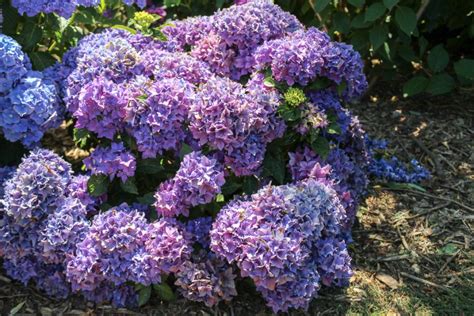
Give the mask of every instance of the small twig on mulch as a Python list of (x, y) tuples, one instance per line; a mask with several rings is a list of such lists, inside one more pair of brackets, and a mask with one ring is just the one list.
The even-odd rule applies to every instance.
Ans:
[(438, 273), (439, 274), (447, 267), (450, 262), (452, 262), (453, 259), (460, 253), (462, 249), (458, 249), (460, 250), (456, 251), (453, 255), (448, 258), (448, 259), (439, 270)]
[(406, 189), (388, 188), (383, 188), (384, 190), (395, 191), (401, 191), (409, 193), (417, 194), (436, 199), (442, 200), (453, 203), (461, 207), (470, 212), (474, 213), (474, 208), (467, 206), (462, 203), (452, 199), (440, 196), (436, 196), (428, 193)]
[(451, 203), (451, 201), (449, 201), (443, 204), (438, 205), (423, 212), (406, 218), (408, 220), (414, 219), (419, 217), (427, 215), (431, 213), (440, 209), (442, 209), (450, 205)]
[(435, 169), (435, 174), (439, 177), (443, 175), (443, 172), (441, 167), (439, 161), (438, 157), (422, 143), (419, 139), (412, 137), (412, 140), (430, 157), (433, 162)]
[(403, 254), (401, 255), (389, 256), (381, 258), (377, 258), (376, 260), (373, 261), (379, 262), (383, 262), (396, 261), (408, 259), (412, 256), (409, 254)]
[(415, 276), (404, 272), (400, 272), (400, 275), (408, 278), (412, 280), (416, 281), (420, 283), (434, 287), (445, 290), (448, 290), (448, 288), (446, 287), (435, 283), (421, 278)]

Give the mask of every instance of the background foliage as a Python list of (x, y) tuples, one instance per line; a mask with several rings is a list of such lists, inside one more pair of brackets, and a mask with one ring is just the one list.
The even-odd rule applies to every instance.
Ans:
[[(362, 54), (366, 61), (366, 68), (371, 83), (396, 80), (403, 82), (403, 96), (411, 96), (424, 92), (434, 95), (448, 93), (456, 87), (471, 85), (474, 79), (474, 49), (472, 42), (474, 35), (474, 2), (462, 0), (445, 1), (438, 0), (275, 0), (279, 5), (296, 16), (307, 25), (312, 25), (325, 29), (334, 39), (350, 43)], [(2, 6), (4, 17), (3, 32), (15, 38), (30, 56), (36, 69), (42, 69), (50, 65), (87, 33), (101, 28), (113, 26), (126, 27), (127, 18), (133, 17), (135, 8), (120, 6), (120, 0), (104, 0), (99, 8), (88, 8), (80, 10), (69, 20), (50, 14), (33, 17), (21, 17), (9, 5), (9, 1), (5, 1)], [(209, 15), (216, 9), (231, 5), (233, 0), (165, 0), (153, 2), (158, 6), (165, 6), (168, 13), (167, 17), (172, 19), (198, 15)]]

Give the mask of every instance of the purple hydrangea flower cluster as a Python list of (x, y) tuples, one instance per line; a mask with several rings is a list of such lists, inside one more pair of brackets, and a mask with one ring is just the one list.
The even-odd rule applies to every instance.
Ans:
[(12, 5), (18, 10), (20, 14), (25, 14), (31, 17), (36, 15), (42, 12), (47, 13), (55, 13), (63, 17), (68, 18), (70, 17), (78, 6), (90, 7), (99, 5), (101, 1), (97, 0), (41, 0), (37, 0), (33, 1), (27, 0), (13, 0)]
[(259, 47), (255, 53), (256, 67), (257, 70), (263, 70), (270, 66), (273, 76), (276, 80), (285, 82), (290, 86), (296, 83), (305, 86), (316, 79), (322, 77), (328, 78), (338, 85), (344, 82), (347, 86), (344, 92), (345, 99), (351, 99), (359, 97), (364, 93), (367, 87), (367, 82), (363, 70), (363, 63), (359, 54), (349, 45), (337, 42), (331, 42), (328, 35), (314, 28), (309, 28), (307, 31), (300, 30), (293, 33), (284, 38), (276, 39), (265, 43)]
[(26, 74), (8, 94), (4, 98), (0, 97), (0, 124), (6, 139), (13, 142), (20, 141), (27, 147), (32, 147), (38, 144), (44, 134), (48, 129), (58, 127), (63, 119), (63, 111), (59, 103), (56, 86), (52, 81), (45, 79), (40, 72), (31, 71)]
[(24, 54), (19, 44), (12, 38), (2, 34), (0, 34), (0, 102), (2, 101), (2, 97), (10, 91), (20, 80), (23, 77), (31, 70), (31, 64), (28, 56)]
[(235, 286), (235, 281), (236, 276), (232, 267), (213, 253), (202, 250), (192, 256), (191, 260), (185, 261), (176, 274), (176, 278), (175, 285), (178, 286), (178, 291), (187, 299), (194, 301), (202, 302), (210, 307), (215, 305), (222, 301), (230, 301), (237, 293)]
[(136, 168), (136, 160), (134, 155), (126, 149), (123, 143), (112, 143), (109, 148), (96, 148), (88, 158), (84, 159), (84, 164), (89, 171), (94, 175), (107, 175), (111, 181), (115, 178), (120, 178), (123, 183), (130, 177), (134, 176)]
[(83, 237), (89, 226), (86, 219), (87, 207), (78, 199), (70, 195), (69, 186), (74, 179), (70, 165), (55, 154), (47, 150), (37, 149), (24, 159), (10, 179), (6, 181), (4, 198), (0, 201), (0, 255), (4, 260), (4, 267), (9, 276), (26, 284), (33, 281), (50, 295), (57, 297), (66, 297), (70, 291), (64, 272), (64, 263), (75, 250), (76, 245)]
[(177, 216), (181, 214), (185, 216), (189, 216), (189, 208), (199, 205), (211, 202), (220, 191), (225, 182), (223, 169), (216, 159), (207, 157), (199, 152), (193, 152), (185, 156), (175, 177), (162, 183), (155, 195), (155, 207), (160, 215), (168, 217)]
[(303, 27), (297, 19), (268, 0), (256, 0), (219, 11), (210, 17), (198, 17), (176, 22), (174, 27), (168, 27), (163, 30), (171, 41), (175, 41), (181, 44), (183, 49), (190, 45), (192, 46), (191, 55), (209, 64), (212, 70), (216, 73), (237, 80), (242, 76), (251, 73), (254, 62), (253, 54), (256, 48), (266, 41), (282, 37)]
[[(306, 308), (313, 297), (315, 297), (320, 286), (320, 276), (317, 270), (319, 259), (326, 254), (318, 252), (318, 241), (329, 236), (336, 237), (341, 231), (341, 226), (346, 216), (345, 211), (335, 191), (325, 184), (312, 179), (285, 186), (267, 186), (248, 198), (234, 200), (224, 207), (218, 215), (211, 231), (211, 249), (230, 263), (234, 263), (239, 267), (242, 277), (250, 277), (274, 311), (287, 311), (289, 307)], [(350, 260), (343, 265), (335, 264), (331, 267), (336, 270), (337, 276), (349, 276), (340, 270), (349, 271)]]
[(129, 281), (147, 285), (161, 282), (161, 275), (176, 271), (190, 255), (189, 243), (184, 232), (184, 228), (173, 219), (162, 219), (149, 225), (142, 213), (123, 204), (95, 217), (88, 232), (83, 240), (77, 244), (77, 250), (67, 264), (67, 277), (72, 286), (73, 291), (79, 291), (87, 298), (97, 302), (114, 301), (116, 305), (123, 306), (127, 304), (126, 299), (130, 300), (137, 296), (119, 294), (127, 289)]
[(331, 150), (327, 158), (323, 159), (307, 147), (298, 149), (296, 152), (290, 152), (289, 168), (291, 172), (293, 180), (297, 181), (311, 178), (329, 185), (337, 192), (341, 202), (345, 209), (347, 215), (343, 222), (343, 229), (342, 233), (350, 240), (350, 229), (355, 218), (358, 204), (358, 202), (366, 190), (368, 183), (366, 167), (363, 169), (354, 162), (347, 154), (344, 150), (337, 148)]
[(194, 138), (198, 140), (200, 146), (207, 145), (213, 149), (223, 151), (225, 158), (225, 163), (237, 175), (250, 175), (257, 172), (263, 161), (266, 144), (277, 138), (282, 136), (285, 126), (282, 120), (277, 117), (276, 112), (278, 105), (278, 100), (263, 93), (258, 94), (254, 91), (249, 92), (238, 83), (228, 79), (215, 77), (200, 87), (196, 97), (196, 102), (192, 104), (190, 111), (190, 124), (189, 128)]
[(190, 105), (194, 99), (194, 93), (193, 86), (183, 79), (169, 78), (153, 82), (145, 80), (145, 84), (139, 84), (142, 82), (137, 80), (135, 84), (138, 87), (129, 90), (135, 90), (130, 97), (126, 109), (126, 117), (127, 129), (131, 135), (135, 138), (138, 149), (144, 158), (153, 158), (167, 150), (179, 151), (182, 143), (186, 137), (185, 122), (187, 119)]

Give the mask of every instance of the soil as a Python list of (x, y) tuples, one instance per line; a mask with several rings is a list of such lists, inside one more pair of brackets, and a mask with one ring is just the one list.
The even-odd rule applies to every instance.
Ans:
[[(465, 90), (459, 93), (443, 97), (400, 100), (396, 98), (371, 96), (369, 101), (352, 105), (352, 109), (359, 117), (370, 136), (389, 140), (391, 151), (406, 161), (416, 158), (432, 171), (432, 178), (419, 186), (396, 186), (379, 183), (372, 183), (369, 194), (361, 206), (358, 215), (358, 221), (353, 229), (354, 242), (350, 247), (355, 272), (350, 287), (345, 289), (322, 289), (319, 298), (315, 299), (307, 312), (291, 311), (292, 315), (386, 314), (439, 314), (474, 315), (474, 252), (473, 248), (474, 196), (474, 90)], [(5, 277), (0, 270), (0, 314), (5, 315), (13, 312), (19, 315), (244, 315), (272, 315), (261, 299), (252, 289), (241, 289), (241, 295), (230, 304), (223, 304), (211, 309), (199, 304), (179, 299), (175, 302), (165, 303), (153, 298), (147, 306), (137, 311), (113, 309), (109, 306), (94, 306), (74, 297), (64, 301), (53, 301), (30, 287), (25, 287)], [(378, 90), (386, 97), (388, 89), (382, 88)]]

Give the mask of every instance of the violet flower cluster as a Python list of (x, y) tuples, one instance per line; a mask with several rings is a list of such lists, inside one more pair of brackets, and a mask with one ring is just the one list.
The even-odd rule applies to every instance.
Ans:
[(291, 86), (296, 83), (305, 86), (311, 82), (319, 78), (327, 78), (334, 82), (334, 84), (339, 85), (343, 83), (347, 84), (344, 94), (345, 98), (350, 100), (361, 96), (367, 88), (367, 82), (363, 70), (363, 63), (359, 54), (349, 45), (337, 42), (331, 42), (328, 35), (314, 28), (310, 28), (307, 30), (300, 30), (293, 33), (286, 37), (266, 42), (258, 48), (254, 55), (256, 62), (255, 68), (258, 70), (264, 70), (268, 67), (271, 69), (273, 77), (278, 81), (282, 81)]
[(253, 54), (256, 48), (266, 41), (282, 37), (303, 27), (297, 19), (268, 0), (256, 0), (219, 11), (210, 17), (199, 17), (177, 22), (173, 25), (164, 29), (165, 33), (171, 41), (175, 41), (182, 45), (182, 49), (191, 44), (191, 55), (207, 63), (215, 73), (237, 80), (244, 75), (251, 73), (254, 62)]
[[(146, 285), (161, 282), (161, 275), (176, 271), (190, 255), (190, 247), (182, 226), (173, 219), (163, 219), (151, 224), (147, 223), (143, 213), (126, 205), (122, 204), (96, 216), (83, 240), (76, 245), (76, 251), (67, 264), (67, 279), (71, 283), (73, 291), (78, 291), (88, 299), (97, 302), (113, 301), (117, 306), (125, 306), (131, 303), (137, 303), (137, 297), (129, 287), (128, 282), (134, 282)], [(119, 295), (124, 291), (126, 295)]]
[(120, 178), (123, 183), (130, 177), (134, 176), (136, 168), (136, 158), (131, 152), (126, 149), (123, 143), (117, 143), (113, 142), (109, 148), (96, 148), (88, 158), (84, 159), (84, 164), (89, 171), (94, 175), (107, 175), (111, 181), (116, 178)]
[(176, 278), (175, 285), (178, 286), (178, 291), (186, 298), (193, 301), (202, 302), (210, 307), (215, 305), (222, 301), (229, 301), (238, 294), (235, 287), (235, 280), (236, 276), (233, 267), (223, 260), (212, 253), (204, 250), (201, 250), (192, 256), (191, 260), (185, 261), (176, 274)]
[(130, 85), (136, 84), (137, 88), (131, 88), (125, 110), (125, 120), (129, 134), (133, 136), (136, 141), (138, 150), (142, 153), (142, 158), (153, 158), (165, 151), (171, 151), (178, 152), (186, 136), (185, 123), (187, 119), (189, 108), (194, 98), (194, 93), (193, 86), (183, 79), (167, 78), (153, 82), (148, 81), (144, 78), (137, 78), (140, 79)]
[[(318, 263), (328, 254), (319, 252), (318, 241), (329, 237), (337, 238), (341, 230), (341, 226), (346, 214), (335, 191), (327, 185), (312, 179), (302, 182), (281, 186), (267, 186), (250, 197), (237, 199), (225, 206), (219, 213), (211, 231), (211, 248), (216, 254), (239, 267), (241, 276), (251, 278), (274, 312), (286, 311), (290, 308), (306, 308), (319, 289), (321, 276), (318, 271), (327, 271), (334, 272), (338, 278), (346, 278), (350, 276), (350, 260), (341, 265), (339, 260), (333, 265), (319, 267)], [(345, 251), (339, 244), (334, 248), (333, 253)]]
[(155, 206), (159, 214), (167, 217), (171, 217), (180, 215), (189, 216), (189, 209), (195, 206), (209, 203), (221, 192), (221, 188), (225, 182), (223, 169), (216, 159), (207, 157), (199, 152), (193, 152), (185, 156), (175, 177), (162, 183), (159, 187), (155, 195)]
[(263, 163), (266, 144), (283, 135), (285, 128), (284, 122), (275, 114), (278, 106), (278, 98), (268, 98), (265, 94), (248, 91), (238, 83), (228, 79), (215, 77), (209, 80), (206, 84), (202, 85), (196, 96), (197, 100), (192, 105), (190, 111), (190, 123), (189, 128), (194, 138), (198, 140), (200, 146), (207, 145), (213, 149), (223, 151), (225, 163), (238, 176), (256, 174)]
[(55, 154), (47, 150), (37, 149), (24, 159), (10, 179), (4, 183), (5, 194), (0, 201), (0, 254), (3, 258), (4, 268), (9, 276), (26, 284), (32, 281), (49, 295), (63, 298), (69, 295), (70, 287), (66, 280), (64, 272), (64, 263), (74, 252), (77, 244), (83, 237), (89, 226), (86, 218), (88, 210), (86, 206), (77, 198), (72, 195), (70, 185), (76, 178), (72, 175), (71, 166)]

